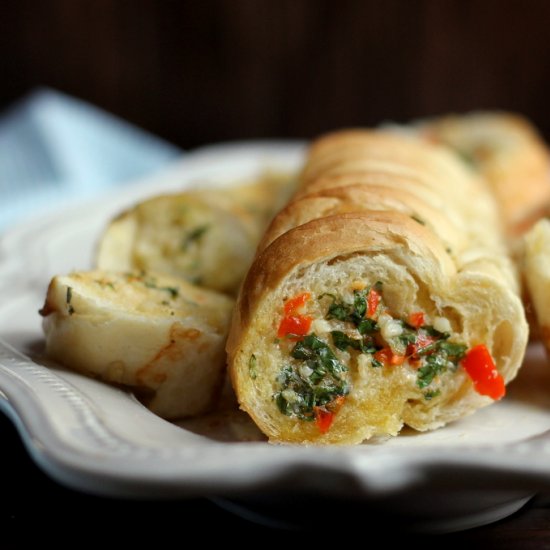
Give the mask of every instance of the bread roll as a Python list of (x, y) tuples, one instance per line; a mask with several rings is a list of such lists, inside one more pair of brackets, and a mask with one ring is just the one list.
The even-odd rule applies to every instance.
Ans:
[(182, 280), (153, 274), (92, 271), (54, 277), (49, 286), (45, 303), (42, 310), (47, 356), (72, 369), (108, 382), (122, 384), (132, 388), (152, 411), (165, 418), (177, 418), (205, 412), (213, 405), (224, 378), (225, 370), (225, 357), (224, 348), (233, 300), (223, 295), (194, 287)]
[[(374, 183), (393, 189), (398, 198), (403, 190), (415, 194), (434, 209), (436, 217), (439, 212), (455, 225), (457, 232), (465, 232), (468, 247), (464, 250), (468, 255), (481, 246), (487, 255), (494, 248), (494, 260), (499, 263), (504, 253), (499, 216), (493, 200), (483, 182), (469, 175), (463, 166), (442, 147), (419, 143), (417, 139), (410, 139), (381, 132), (366, 133), (356, 130), (347, 130), (325, 136), (313, 143), (310, 156), (302, 174), (302, 184), (296, 196), (334, 187), (346, 186), (352, 183)], [(494, 231), (486, 231), (486, 224), (493, 225)], [(369, 155), (363, 154), (367, 148)], [(434, 194), (440, 198), (434, 200)]]
[[(287, 206), (274, 220), (260, 243), (258, 249), (262, 250), (275, 239), (292, 228), (315, 219), (341, 213), (374, 210), (402, 212), (421, 224), (427, 226), (435, 233), (439, 235), (449, 254), (456, 254), (465, 249), (465, 233), (459, 230), (455, 224), (438, 210), (431, 207), (418, 196), (405, 189), (400, 189), (398, 195), (392, 187), (355, 183), (348, 184), (300, 195)], [(353, 181), (361, 181), (360, 177)]]
[(550, 153), (548, 148), (534, 126), (526, 119), (518, 115), (501, 112), (480, 112), (459, 116), (446, 116), (419, 124), (418, 129), (426, 139), (446, 145), (456, 152), (464, 162), (489, 182), (502, 214), (504, 223), (509, 237), (515, 238), (529, 228), (550, 207)]
[(523, 253), (523, 271), (527, 289), (537, 322), (540, 336), (549, 354), (550, 354), (550, 220), (546, 218), (536, 223), (532, 229), (525, 235)]
[(156, 196), (141, 202), (111, 221), (100, 240), (96, 260), (98, 269), (122, 271), (135, 269), (169, 274), (186, 279), (190, 282), (213, 290), (235, 294), (253, 257), (255, 248), (265, 228), (275, 213), (288, 198), (293, 187), (293, 179), (287, 175), (266, 174), (259, 182), (225, 189), (196, 190), (169, 195)]
[(312, 145), (297, 195), (271, 224), (239, 294), (227, 346), (231, 377), (242, 409), (246, 410), (271, 441), (309, 444), (358, 443), (377, 435), (397, 435), (404, 424), (419, 430), (434, 429), (503, 397), (504, 385), (516, 375), (525, 351), (528, 330), (518, 291), (517, 278), (501, 238), (496, 206), (487, 188), (443, 148), (379, 132), (355, 130), (329, 134)]

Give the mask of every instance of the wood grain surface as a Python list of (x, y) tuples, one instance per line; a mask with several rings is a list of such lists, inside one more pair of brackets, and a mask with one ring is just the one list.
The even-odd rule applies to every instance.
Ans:
[(2, 3), (0, 22), (0, 106), (8, 104), (36, 85), (48, 85), (82, 97), (186, 148), (220, 140), (266, 137), (310, 137), (334, 127), (377, 124), (385, 119), (402, 120), (450, 111), (490, 108), (516, 109), (531, 118), (550, 137), (550, 48), (548, 44), (549, 2), (541, 0), (95, 0), (12, 0)]

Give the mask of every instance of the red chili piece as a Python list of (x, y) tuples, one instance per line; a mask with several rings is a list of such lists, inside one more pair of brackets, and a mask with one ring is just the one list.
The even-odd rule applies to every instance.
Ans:
[(381, 300), (381, 294), (373, 288), (371, 288), (368, 294), (367, 299), (367, 317), (372, 318), (376, 313), (379, 304)]
[(506, 391), (503, 377), (499, 374), (489, 351), (484, 344), (479, 344), (467, 352), (466, 356), (461, 360), (461, 364), (473, 382), (475, 390), (480, 394), (488, 396), (495, 400), (501, 399), (505, 394)]
[(305, 292), (286, 301), (284, 305), (284, 311), (285, 315), (281, 321), (278, 328), (278, 338), (288, 337), (292, 340), (298, 340), (309, 333), (312, 321), (311, 317), (301, 314), (306, 302), (310, 299), (311, 295), (309, 292)]

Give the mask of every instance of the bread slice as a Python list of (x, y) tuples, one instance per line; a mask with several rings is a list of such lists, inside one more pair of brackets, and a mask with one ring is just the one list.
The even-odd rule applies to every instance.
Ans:
[(233, 300), (221, 294), (197, 288), (182, 280), (173, 277), (135, 272), (121, 273), (102, 271), (89, 271), (54, 277), (49, 286), (44, 306), (41, 311), (46, 342), (46, 352), (49, 357), (72, 369), (108, 382), (121, 384), (132, 387), (154, 413), (166, 418), (176, 418), (205, 412), (212, 406), (223, 381), (226, 361), (224, 348)]
[(119, 216), (111, 222), (101, 239), (98, 249), (96, 262), (99, 269), (119, 271), (137, 269), (177, 276), (210, 289), (230, 293), (235, 292), (243, 277), (246, 269), (252, 260), (254, 250), (261, 234), (260, 229), (248, 212), (226, 196), (211, 192), (188, 192), (179, 194), (157, 196), (142, 202)]
[(530, 231), (525, 235), (522, 259), (522, 265), (524, 277), (531, 304), (534, 310), (540, 336), (549, 354), (550, 354), (550, 220), (545, 218), (538, 221)]
[(507, 232), (510, 238), (516, 237), (525, 231), (540, 217), (541, 213), (549, 211), (550, 201), (550, 151), (533, 125), (525, 118), (517, 114), (502, 112), (474, 112), (466, 115), (449, 115), (420, 123), (416, 127), (425, 139), (448, 146), (474, 171), (484, 177), (490, 184), (500, 209)]
[(204, 287), (231, 294), (236, 292), (252, 260), (256, 246), (263, 232), (273, 216), (288, 199), (295, 186), (295, 178), (290, 174), (266, 173), (257, 181), (228, 188), (195, 190), (172, 194), (155, 196), (141, 202), (112, 220), (101, 237), (96, 256), (96, 264), (99, 269), (121, 271), (134, 269), (164, 273), (180, 277)]

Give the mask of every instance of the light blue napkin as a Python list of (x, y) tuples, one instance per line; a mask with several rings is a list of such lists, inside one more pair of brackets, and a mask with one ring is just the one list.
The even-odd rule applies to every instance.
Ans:
[(181, 155), (181, 150), (85, 102), (49, 89), (39, 89), (17, 103), (0, 117), (0, 233), (16, 222), (63, 204), (78, 197), (91, 197), (110, 187), (124, 184), (159, 170)]

